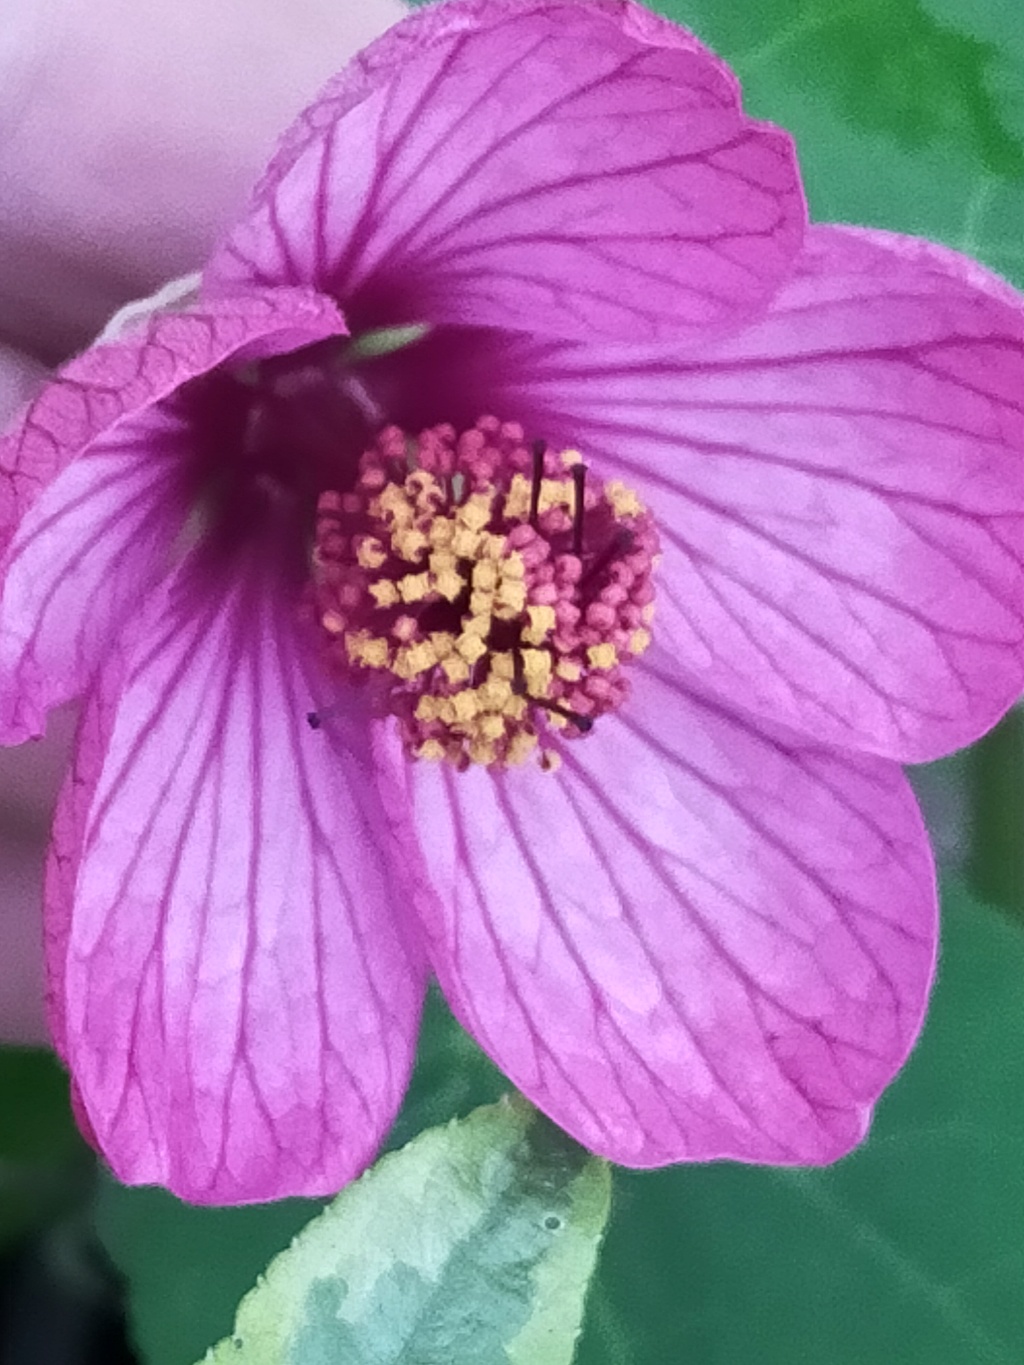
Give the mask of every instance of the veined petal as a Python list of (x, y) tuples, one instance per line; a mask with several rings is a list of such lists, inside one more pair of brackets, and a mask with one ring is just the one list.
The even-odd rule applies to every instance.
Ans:
[(184, 314), (156, 314), (137, 331), (80, 357), (30, 405), (20, 423), (0, 445), (0, 517), (21, 518), (0, 570), (0, 743), (19, 742), (43, 731), (46, 709), (82, 692), (122, 620), (169, 565), (173, 544), (189, 513), (182, 476), (188, 465), (189, 430), (182, 416), (165, 410), (159, 401), (184, 383), (240, 351), (271, 354), (345, 330), (333, 303), (306, 291), (283, 291), (201, 306)]
[(639, 492), (657, 516), (665, 555), (657, 579), (656, 635), (685, 669), (730, 701), (821, 739), (907, 761), (928, 760), (973, 740), (995, 722), (1024, 686), (1024, 300), (964, 257), (908, 239), (836, 228), (813, 228), (793, 278), (779, 291), (767, 319), (729, 338), (681, 355), (552, 349), (506, 363), (505, 409), (552, 439), (580, 446), (604, 476), (619, 476)]
[[(339, 711), (317, 732), (305, 720), (319, 681), (299, 645), (290, 609), (265, 590), (256, 565), (217, 601), (184, 617), (175, 580), (157, 593), (122, 652), (110, 662), (120, 694), (82, 840), (64, 970), (67, 1057), (97, 1140), (118, 1176), (128, 1183), (161, 1183), (190, 1201), (226, 1203), (328, 1193), (355, 1176), (375, 1152), (405, 1090), (424, 981), (418, 958), (407, 949), (394, 910), (400, 902), (378, 846), (383, 819), (367, 766), (365, 718)], [(74, 859), (75, 830), (65, 840)]]
[(63, 470), (23, 518), (5, 560), (0, 591), (0, 743), (19, 743), (44, 731), (46, 710), (82, 693), (117, 628), (161, 574), (169, 570), (171, 546), (186, 517), (179, 478), (178, 448), (187, 435), (174, 420), (153, 409), (127, 420)]
[(622, 0), (459, 0), (427, 9), (395, 27), (330, 84), (289, 133), (257, 192), (249, 217), (232, 233), (204, 276), (208, 289), (236, 288), (241, 283), (311, 283), (342, 300), (353, 329), (414, 322), (499, 325), (567, 339), (590, 333), (623, 339), (677, 338), (745, 315), (766, 300), (799, 248), (806, 214), (789, 136), (744, 117), (732, 73), (688, 33)]
[(47, 854), (43, 893), (44, 956), (47, 1024), (54, 1049), (65, 1062), (68, 1056), (65, 977), (68, 943), (70, 938), (77, 880), (88, 814), (103, 767), (104, 757), (113, 727), (121, 682), (120, 661), (115, 658), (97, 677), (79, 715), (72, 757), (59, 792), (54, 814), (52, 836)]
[(825, 750), (779, 732), (764, 731), (681, 686), (661, 653), (650, 666), (639, 665), (635, 695), (620, 714), (600, 719), (591, 737), (561, 745), (564, 763), (553, 775), (529, 766), (497, 776), (419, 762), (401, 767), (433, 891), (420, 900), (434, 967), (460, 1018), (525, 1094), (586, 1145), (627, 1166), (719, 1158), (782, 1164), (830, 1162), (864, 1137), (873, 1102), (904, 1060), (920, 1026), (933, 966), (937, 905), (929, 847), (913, 797), (897, 766), (884, 760)]
[(207, 301), (178, 313), (157, 313), (135, 332), (91, 348), (65, 365), (53, 382), (44, 387), (0, 440), (0, 552), (6, 552), (18, 523), (51, 480), (75, 458), (125, 420), (151, 407), (182, 385), (241, 351), (248, 356), (277, 354), (347, 331), (334, 303), (308, 289), (252, 290), (246, 296)]

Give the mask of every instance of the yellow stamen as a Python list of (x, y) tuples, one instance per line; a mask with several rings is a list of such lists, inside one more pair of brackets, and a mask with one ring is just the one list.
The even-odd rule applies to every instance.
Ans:
[(530, 509), (532, 492), (531, 481), (522, 474), (517, 473), (512, 479), (504, 500), (503, 515), (507, 520), (516, 521), (527, 521)]
[(502, 716), (494, 714), (486, 714), (480, 717), (477, 728), (479, 734), (484, 740), (495, 741), (501, 738), (505, 732), (505, 722)]
[[(491, 533), (486, 533), (481, 536), (478, 548), (478, 553), (481, 558), (498, 561), (505, 557), (507, 564), (515, 560), (522, 565), (521, 557), (516, 551), (507, 556), (505, 554), (506, 541), (504, 536)], [(522, 571), (525, 575), (525, 565)], [(504, 573), (508, 574), (507, 567)]]
[(510, 682), (491, 676), (476, 691), (481, 704), (486, 709), (496, 711), (503, 711), (513, 695)]
[(443, 660), (451, 655), (455, 648), (455, 635), (449, 632), (432, 632), (429, 638), (439, 660)]
[(394, 672), (398, 677), (406, 680), (412, 678), (436, 665), (438, 661), (435, 650), (429, 642), (422, 641), (398, 651), (392, 667)]
[(508, 745), (505, 757), (506, 764), (510, 766), (517, 766), (524, 763), (538, 744), (538, 738), (536, 734), (522, 732), (512, 737)]
[(424, 694), (419, 699), (414, 713), (416, 718), (428, 722), (439, 718), (440, 706), (442, 699), (431, 694)]
[(470, 495), (466, 502), (457, 510), (455, 518), (458, 525), (474, 532), (480, 532), (491, 519), (494, 496), (493, 492), (479, 492)]
[(451, 518), (439, 517), (433, 520), (429, 528), (428, 539), (430, 545), (438, 549), (448, 548), (451, 544), (455, 533), (455, 523)]
[(605, 497), (618, 519), (641, 517), (646, 510), (634, 491), (630, 489), (620, 481), (616, 480), (605, 485)]
[(380, 567), (385, 561), (387, 557), (381, 542), (374, 537), (366, 537), (360, 543), (356, 556), (358, 564), (362, 567), (368, 569), (375, 569)]
[(431, 590), (429, 576), (427, 572), (415, 575), (407, 575), (398, 582), (398, 589), (403, 601), (408, 602), (420, 601), (427, 597)]
[(503, 578), (495, 594), (495, 601), (494, 614), (501, 619), (511, 619), (520, 614), (525, 606), (526, 602), (526, 588), (524, 583)]
[(426, 534), (414, 526), (398, 528), (392, 535), (392, 546), (396, 554), (408, 563), (418, 563), (429, 544)]
[(417, 470), (410, 473), (405, 479), (405, 488), (415, 504), (418, 511), (432, 513), (444, 499), (444, 493), (433, 474), (422, 470)]
[(618, 655), (614, 646), (608, 642), (603, 642), (597, 645), (590, 646), (587, 651), (588, 661), (593, 668), (610, 669), (618, 663)]
[(371, 637), (368, 632), (362, 631), (346, 638), (346, 646), (350, 661), (361, 664), (369, 668), (386, 668), (389, 664), (390, 650), (387, 640), (380, 637)]
[(469, 745), (469, 756), (472, 762), (489, 766), (497, 760), (497, 750), (493, 744), (480, 741), (475, 741)]
[(531, 649), (522, 650), (523, 670), (527, 694), (538, 699), (546, 697), (550, 685), (552, 670), (551, 654), (547, 650)]
[(465, 580), (459, 572), (456, 556), (447, 550), (438, 550), (430, 555), (429, 564), (431, 578), (435, 590), (448, 601), (454, 601), (465, 588)]
[(486, 654), (487, 648), (483, 639), (478, 634), (471, 634), (467, 632), (462, 633), (456, 642), (456, 649), (459, 655), (469, 664), (474, 663)]
[(374, 519), (391, 520), (396, 523), (409, 524), (413, 518), (413, 510), (404, 489), (394, 484), (387, 484), (376, 498), (371, 500), (368, 510)]
[(493, 561), (486, 560), (477, 562), (473, 569), (472, 584), (474, 589), (489, 592), (493, 591), (498, 586), (499, 576), (498, 567)]
[(454, 569), (434, 577), (434, 587), (438, 594), (448, 601), (453, 602), (458, 598), (465, 588), (465, 581)]
[(468, 681), (470, 674), (470, 665), (458, 653), (441, 659), (440, 666), (451, 684), (460, 684)]
[(575, 491), (573, 482), (569, 480), (545, 479), (541, 481), (539, 501), (539, 511), (544, 512), (558, 506), (573, 508), (575, 500)]
[(450, 700), (453, 717), (458, 722), (464, 724), (474, 719), (478, 714), (480, 709), (478, 700), (474, 691), (470, 689), (465, 689), (455, 694)]
[(513, 695), (504, 707), (503, 714), (513, 720), (520, 721), (524, 719), (528, 710), (528, 704), (526, 698), (518, 695)]
[(634, 631), (630, 637), (628, 645), (630, 653), (638, 655), (644, 652), (649, 646), (651, 642), (651, 635), (648, 630), (640, 628)]
[(482, 618), (489, 619), (494, 610), (495, 600), (494, 594), (486, 591), (475, 591), (470, 595), (469, 610), (473, 618)]
[(527, 612), (529, 619), (529, 626), (522, 631), (522, 640), (528, 644), (535, 645), (542, 645), (547, 637), (554, 628), (556, 623), (555, 609), (547, 604), (527, 606)]
[(481, 537), (479, 533), (471, 529), (461, 526), (456, 528), (451, 544), (452, 549), (456, 556), (465, 559), (476, 559)]
[(393, 580), (384, 579), (369, 585), (369, 591), (376, 601), (378, 606), (384, 608), (392, 606), (398, 603), (401, 598), (397, 587)]

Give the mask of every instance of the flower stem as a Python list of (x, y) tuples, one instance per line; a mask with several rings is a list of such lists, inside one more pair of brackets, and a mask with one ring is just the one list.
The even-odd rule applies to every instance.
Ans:
[(1024, 922), (1024, 713), (1016, 707), (987, 735), (976, 744), (969, 754), (968, 779), (971, 813), (968, 875), (980, 896)]

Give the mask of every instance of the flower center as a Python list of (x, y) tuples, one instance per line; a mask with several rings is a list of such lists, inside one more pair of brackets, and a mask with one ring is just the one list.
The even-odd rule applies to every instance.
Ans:
[(407, 754), (420, 758), (501, 767), (519, 764), (536, 752), (547, 769), (561, 761), (551, 743), (587, 734), (599, 717), (618, 708), (629, 693), (623, 667), (648, 647), (653, 606), (652, 572), (659, 546), (653, 520), (634, 493), (618, 482), (600, 483), (576, 451), (550, 452), (542, 442), (527, 446), (521, 426), (485, 416), (468, 432), (441, 425), (412, 438), (396, 427), (386, 428), (361, 458), (359, 479), (352, 492), (324, 492), (319, 499), (312, 562), (312, 598), (329, 668), (341, 679), (374, 682), (383, 709), (396, 717)]

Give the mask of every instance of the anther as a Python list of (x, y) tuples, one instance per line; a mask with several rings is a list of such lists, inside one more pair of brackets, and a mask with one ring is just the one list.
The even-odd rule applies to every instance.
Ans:
[(311, 729), (318, 730), (322, 728), (325, 721), (330, 719), (341, 711), (341, 703), (334, 703), (319, 710), (307, 712), (306, 721)]
[[(466, 433), (441, 425), (412, 438), (398, 427), (385, 427), (362, 457), (354, 488), (323, 493), (317, 505), (309, 594), (327, 664), (343, 682), (365, 681), (377, 713), (394, 715), (405, 752), (414, 758), (495, 769), (519, 766), (532, 754), (546, 771), (554, 770), (561, 747), (597, 729), (596, 720), (621, 706), (629, 692), (624, 667), (650, 645), (651, 575), (659, 546), (653, 520), (635, 493), (617, 480), (606, 484), (577, 450), (563, 450), (555, 460), (545, 440), (525, 440), (522, 425), (486, 416)], [(305, 713), (311, 730), (329, 729), (336, 704)]]
[(572, 724), (582, 733), (589, 733), (595, 724), (593, 718), (575, 712), (554, 702), (543, 699), (531, 698), (532, 703), (552, 713), (559, 715)]
[[(587, 733), (593, 728), (594, 720), (552, 701), (543, 698), (529, 697), (530, 704), (538, 706), (549, 712), (560, 716), (573, 725), (582, 733)], [(510, 686), (514, 695), (527, 697), (527, 689), (524, 664), (521, 649), (515, 649), (512, 659), (513, 675)]]
[(621, 528), (614, 535), (604, 550), (588, 568), (580, 581), (581, 588), (593, 581), (611, 563), (633, 547), (635, 540), (633, 532), (627, 528)]
[(542, 440), (536, 440), (532, 448), (532, 478), (529, 523), (535, 530), (538, 526), (539, 518), (539, 509), (544, 467), (544, 458), (547, 448), (546, 442)]
[(574, 487), (574, 510), (572, 540), (573, 553), (578, 559), (582, 554), (585, 505), (584, 495), (587, 466), (581, 462), (572, 466), (571, 471)]

